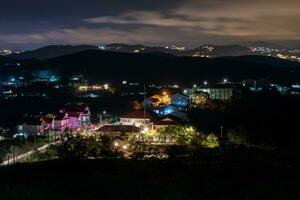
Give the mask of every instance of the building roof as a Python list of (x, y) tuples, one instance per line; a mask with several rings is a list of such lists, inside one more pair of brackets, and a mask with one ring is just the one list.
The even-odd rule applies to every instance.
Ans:
[(217, 84), (210, 88), (215, 89), (224, 89), (222, 88), (227, 89), (239, 88), (243, 88), (244, 87), (240, 84), (236, 83), (228, 83), (224, 84), (225, 83), (221, 84)]
[(64, 119), (66, 114), (64, 113), (58, 113), (57, 115), (56, 113), (54, 120), (59, 121), (63, 120)]
[(42, 118), (43, 121), (49, 124), (53, 122), (53, 118), (52, 117), (48, 117), (44, 116)]
[(196, 91), (195, 93), (190, 96), (197, 95), (203, 95), (207, 96), (209, 95), (205, 92), (201, 91)]
[(123, 118), (138, 119), (150, 119), (150, 120), (154, 117), (148, 112), (146, 110), (144, 114), (144, 110), (136, 110), (138, 111), (134, 111), (126, 114), (120, 117)]
[(69, 112), (68, 110), (67, 115), (68, 113), (68, 117), (72, 117), (79, 118), (80, 116), (80, 112)]
[(80, 105), (78, 106), (66, 106), (60, 110), (62, 111), (60, 112), (69, 112), (67, 113), (71, 112), (74, 112), (87, 114), (89, 109), (89, 107), (85, 105)]
[(127, 125), (105, 125), (101, 127), (98, 131), (103, 132), (140, 132), (140, 128), (136, 127), (137, 126)]
[(38, 117), (29, 117), (25, 119), (24, 122), (25, 123), (28, 125), (41, 125), (41, 119)]
[(169, 117), (165, 117), (167, 118), (158, 118), (155, 120), (153, 122), (154, 125), (162, 125), (167, 126), (178, 125), (182, 123), (177, 120), (173, 119)]
[(176, 98), (177, 97), (182, 98), (180, 97), (184, 98), (189, 99), (189, 96), (185, 95), (186, 94), (177, 93), (175, 94), (174, 94), (170, 97), (172, 98)]

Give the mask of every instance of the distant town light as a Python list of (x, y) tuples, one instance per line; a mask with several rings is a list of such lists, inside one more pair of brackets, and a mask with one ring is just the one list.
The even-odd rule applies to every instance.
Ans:
[(122, 81), (122, 84), (125, 85), (127, 84), (127, 81)]
[(185, 94), (187, 94), (187, 90), (185, 88), (184, 93)]
[(195, 83), (193, 87), (196, 88), (197, 86)]
[(104, 84), (104, 89), (107, 90), (109, 89), (109, 85), (108, 84)]
[(100, 45), (98, 48), (102, 50), (106, 50), (106, 46), (104, 45)]
[(226, 78), (222, 81), (225, 83), (229, 82), (228, 81)]
[(209, 83), (206, 81), (204, 81), (204, 85), (207, 85)]

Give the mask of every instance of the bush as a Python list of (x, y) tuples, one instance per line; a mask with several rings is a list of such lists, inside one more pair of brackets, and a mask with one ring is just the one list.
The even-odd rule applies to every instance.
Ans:
[(248, 132), (245, 128), (241, 127), (237, 127), (237, 128), (229, 130), (227, 134), (229, 144), (230, 143), (236, 145), (241, 145), (248, 146), (249, 144), (249, 139)]
[(106, 136), (84, 135), (79, 135), (81, 134), (76, 135), (66, 134), (65, 138), (61, 144), (57, 146), (57, 151), (58, 155), (60, 158), (69, 159), (86, 159), (90, 158), (109, 157), (115, 157), (120, 155), (118, 151), (117, 153), (112, 147), (112, 139)]
[(210, 134), (206, 137), (204, 137), (201, 143), (203, 147), (210, 148), (218, 148), (220, 146), (218, 137), (213, 133)]

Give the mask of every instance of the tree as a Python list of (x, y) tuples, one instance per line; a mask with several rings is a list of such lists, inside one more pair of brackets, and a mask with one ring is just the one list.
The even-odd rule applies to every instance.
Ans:
[(134, 110), (138, 110), (142, 109), (142, 107), (140, 103), (136, 100), (132, 102), (132, 106)]
[(203, 138), (202, 142), (201, 142), (204, 147), (211, 148), (218, 148), (219, 146), (219, 141), (217, 136), (213, 133), (210, 134), (206, 137)]
[(60, 145), (57, 146), (57, 152), (59, 157), (69, 159), (86, 159), (91, 158), (108, 157), (112, 157), (119, 156), (118, 152), (114, 152), (116, 151), (112, 148), (112, 140), (110, 137), (106, 136), (84, 135), (79, 134), (75, 135), (70, 134), (66, 134), (65, 138)]
[(235, 129), (230, 129), (227, 134), (228, 140), (231, 144), (239, 145), (243, 145), (248, 146), (249, 144), (249, 139), (248, 132), (245, 128), (240, 126), (241, 127), (233, 128)]
[(160, 134), (161, 132), (158, 130), (150, 130), (146, 132), (144, 136), (145, 137), (145, 141), (150, 143), (154, 141), (159, 139), (159, 135), (160, 136), (164, 133)]
[(193, 127), (183, 126), (167, 126), (169, 127), (158, 129), (157, 131), (159, 135), (167, 135), (171, 136), (172, 140), (177, 144), (182, 145), (188, 145), (197, 137), (197, 133), (195, 129)]

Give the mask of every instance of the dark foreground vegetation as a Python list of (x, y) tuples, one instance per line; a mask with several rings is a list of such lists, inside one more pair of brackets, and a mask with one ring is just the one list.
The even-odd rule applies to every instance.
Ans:
[(1, 199), (28, 199), (32, 200), (37, 199), (240, 199), (297, 199), (300, 170), (296, 168), (245, 167), (207, 166), (192, 164), (188, 164), (182, 161), (147, 161), (125, 160), (120, 159), (118, 160), (99, 160), (73, 161), (62, 161), (58, 160), (45, 162), (24, 164), (19, 164), (9, 167), (0, 169), (0, 177)]

